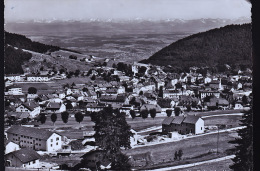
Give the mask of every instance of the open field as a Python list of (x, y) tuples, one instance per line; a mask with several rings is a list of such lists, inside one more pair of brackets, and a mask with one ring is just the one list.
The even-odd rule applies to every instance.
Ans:
[(216, 162), (200, 165), (188, 168), (182, 169), (178, 169), (178, 171), (230, 171), (232, 170), (228, 167), (234, 162), (230, 159), (228, 159), (228, 160)]
[(232, 127), (236, 127), (240, 126), (239, 124), (241, 119), (243, 118), (240, 116), (230, 115), (232, 116), (219, 116), (206, 118), (202, 119), (205, 121), (205, 126), (220, 124), (227, 125), (232, 125)]
[[(219, 139), (219, 150), (218, 148), (220, 154), (216, 156), (216, 155), (209, 152), (216, 151), (217, 147), (217, 139), (216, 134), (207, 135), (179, 141), (162, 144), (151, 146), (149, 146), (127, 150), (124, 152), (128, 155), (138, 156), (148, 152), (152, 153), (151, 154), (151, 159), (155, 165), (149, 168), (164, 167), (168, 165), (176, 165), (195, 162), (206, 160), (213, 158), (217, 158), (217, 157), (226, 155), (226, 150), (232, 148), (234, 145), (228, 143), (228, 141), (233, 140), (237, 134), (234, 132), (225, 132), (220, 134)], [(183, 151), (183, 161), (179, 162), (173, 162), (174, 155), (175, 151), (180, 149), (184, 150)], [(145, 162), (139, 164), (141, 165), (145, 165)], [(140, 168), (143, 169), (145, 168)]]

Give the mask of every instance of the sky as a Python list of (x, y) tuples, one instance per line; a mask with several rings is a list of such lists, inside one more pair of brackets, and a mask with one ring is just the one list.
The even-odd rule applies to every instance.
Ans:
[(182, 19), (186, 20), (204, 18), (217, 18), (234, 19), (242, 17), (249, 18), (251, 17), (251, 4), (245, 0), (5, 0), (5, 20), (9, 22), (32, 20), (68, 20), (101, 19), (133, 19), (140, 18), (145, 19), (162, 20), (170, 18), (175, 19)]

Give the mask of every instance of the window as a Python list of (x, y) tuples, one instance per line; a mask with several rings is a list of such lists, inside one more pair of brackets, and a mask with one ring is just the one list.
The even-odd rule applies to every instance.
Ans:
[(23, 137), (23, 135), (20, 136)]
[(201, 129), (202, 131), (202, 126)]
[(41, 146), (41, 144), (38, 145)]
[(33, 162), (34, 165), (35, 161), (35, 159)]
[(32, 142), (29, 143), (32, 144)]
[(57, 137), (56, 140), (57, 142), (59, 139), (59, 137)]
[(32, 139), (32, 137), (29, 138)]
[(51, 139), (51, 142), (53, 142), (53, 139)]
[(51, 144), (50, 146), (52, 147), (54, 145)]
[(55, 144), (58, 145), (58, 142)]
[(35, 139), (38, 140), (38, 138)]

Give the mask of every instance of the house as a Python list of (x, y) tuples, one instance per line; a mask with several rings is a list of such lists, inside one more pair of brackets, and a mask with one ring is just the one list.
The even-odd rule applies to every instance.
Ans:
[(151, 111), (149, 110), (154, 109), (156, 109), (156, 113), (161, 113), (162, 109), (161, 108), (157, 103), (156, 105), (150, 104), (143, 104), (140, 109), (140, 111), (145, 110)]
[(6, 143), (5, 148), (5, 154), (12, 153), (10, 152), (16, 151), (21, 149), (19, 145), (20, 144), (15, 143), (11, 141), (10, 141)]
[(120, 109), (119, 107), (119, 111), (122, 112), (126, 113), (126, 115), (130, 115), (130, 110), (133, 110), (133, 106), (131, 105), (123, 105)]
[(111, 167), (111, 162), (107, 159), (103, 159), (103, 157), (102, 157), (104, 152), (101, 150), (92, 150), (86, 153), (82, 156), (80, 157), (83, 158), (84, 163), (84, 167), (92, 169), (96, 169), (99, 164), (100, 166), (100, 168), (103, 169), (110, 169)]
[(177, 90), (164, 90), (163, 93), (163, 98), (176, 98), (177, 96), (177, 99), (180, 95), (184, 95), (183, 94), (181, 91)]
[(213, 95), (218, 98), (220, 97), (220, 92), (218, 91), (210, 91), (204, 90), (206, 91), (203, 90), (199, 91), (200, 97), (202, 99), (203, 99), (207, 96), (212, 96)]
[(6, 95), (23, 95), (22, 90), (22, 88), (16, 85), (12, 85), (8, 87), (8, 93), (7, 91)]
[(5, 155), (5, 165), (8, 166), (14, 167), (31, 168), (39, 168), (39, 163), (40, 155), (35, 151), (31, 149), (26, 148), (22, 148), (22, 149), (15, 151), (9, 153)]
[(45, 82), (49, 81), (49, 79), (48, 75), (27, 75), (26, 77), (28, 82)]
[(66, 111), (66, 107), (63, 103), (59, 103), (49, 102), (46, 107), (45, 110), (45, 112), (50, 113), (61, 113), (65, 111)]
[(16, 82), (22, 81), (21, 75), (17, 74), (8, 74), (10, 75), (6, 75), (5, 78), (6, 79), (10, 80), (10, 81), (14, 82), (18, 81)]
[(25, 102), (27, 103), (23, 103), (16, 108), (16, 112), (29, 112), (31, 118), (33, 118), (40, 114), (41, 107), (40, 109), (40, 107), (37, 103), (33, 102)]
[(226, 99), (222, 98), (218, 98), (214, 97), (210, 99), (210, 102), (206, 102), (206, 105), (208, 109), (212, 109), (212, 110), (220, 108), (225, 109), (229, 108), (229, 103)]
[(219, 90), (223, 89), (221, 82), (221, 79), (220, 81), (218, 80), (213, 80), (209, 83), (209, 87), (213, 89)]
[(199, 134), (204, 133), (204, 120), (197, 116), (193, 116), (189, 115), (185, 117), (183, 116), (167, 117), (163, 120), (162, 125), (162, 132), (163, 134), (167, 134), (171, 132), (177, 132), (180, 134), (188, 134), (190, 133), (195, 134)]
[(122, 95), (113, 96), (111, 95), (103, 95), (100, 97), (100, 101), (101, 103), (110, 104), (114, 103), (117, 104), (127, 104), (127, 100), (126, 96)]
[(7, 79), (5, 79), (5, 87), (7, 87), (13, 85), (13, 82)]
[(27, 101), (32, 101), (39, 96), (37, 95), (39, 94), (27, 94)]
[(88, 103), (86, 106), (86, 110), (90, 112), (98, 112), (102, 110), (106, 107), (106, 105), (101, 103), (98, 104), (94, 103)]
[(40, 129), (31, 127), (27, 127), (23, 126), (14, 125), (6, 131), (8, 140), (20, 144), (21, 147), (25, 147), (37, 150), (39, 150), (51, 152), (56, 151), (62, 148), (62, 143), (61, 139), (62, 137), (58, 134), (54, 132), (49, 131), (45, 129)]

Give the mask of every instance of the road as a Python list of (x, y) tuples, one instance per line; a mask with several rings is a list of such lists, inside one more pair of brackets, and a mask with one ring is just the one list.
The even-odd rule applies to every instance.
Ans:
[(175, 166), (162, 168), (150, 170), (153, 171), (168, 171), (170, 170), (181, 169), (195, 166), (209, 163), (217, 162), (225, 160), (231, 159), (235, 157), (235, 155), (231, 155), (227, 156), (215, 159), (205, 161), (199, 162), (188, 164)]

